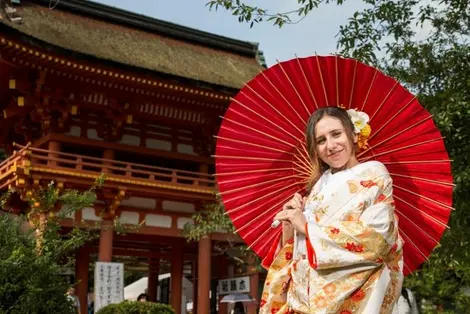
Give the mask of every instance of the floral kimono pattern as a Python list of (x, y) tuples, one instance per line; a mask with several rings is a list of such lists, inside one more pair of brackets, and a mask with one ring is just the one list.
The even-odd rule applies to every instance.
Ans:
[(327, 170), (316, 184), (308, 197), (304, 211), (307, 222), (306, 227), (306, 236), (298, 234), (281, 248), (280, 242), (281, 234), (263, 261), (263, 265), (268, 271), (260, 306), (260, 314), (287, 313), (338, 313), (342, 314), (361, 313), (392, 313), (395, 304), (399, 297), (403, 280), (402, 269), (402, 252), (403, 242), (398, 232), (398, 220), (395, 215), (392, 191), (392, 180), (384, 165), (374, 160), (334, 174)]

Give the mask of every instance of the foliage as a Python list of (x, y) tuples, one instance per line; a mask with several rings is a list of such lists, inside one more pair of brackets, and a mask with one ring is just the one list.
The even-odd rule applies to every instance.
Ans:
[(99, 310), (96, 314), (175, 314), (175, 312), (170, 305), (148, 302), (125, 301), (118, 304), (112, 304), (105, 307)]
[(189, 223), (184, 226), (183, 234), (188, 242), (198, 241), (203, 237), (215, 233), (223, 233), (227, 235), (227, 240), (229, 241), (215, 243), (214, 246), (215, 251), (228, 257), (235, 261), (243, 269), (249, 266), (255, 267), (256, 269), (261, 270), (259, 259), (255, 253), (247, 248), (247, 246), (239, 242), (239, 238), (236, 234), (236, 231), (229, 217), (225, 212), (223, 204), (219, 198), (217, 202), (208, 204), (205, 206), (204, 210), (198, 212), (192, 216), (193, 223), (189, 224)]
[(99, 176), (91, 188), (83, 192), (71, 189), (64, 191), (53, 182), (50, 182), (46, 188), (41, 187), (27, 192), (24, 199), (31, 205), (27, 215), (32, 226), (36, 231), (36, 244), (37, 254), (42, 254), (44, 249), (49, 254), (53, 254), (60, 257), (78, 248), (93, 237), (92, 233), (93, 229), (86, 229), (74, 228), (67, 238), (61, 237), (59, 235), (60, 226), (59, 221), (68, 215), (83, 208), (93, 206), (96, 200), (96, 195), (95, 190), (103, 185), (104, 180), (104, 176)]
[[(470, 17), (470, 7), (467, 1), (432, 1), (425, 6), (415, 9), (413, 0), (390, 3), (390, 9), (383, 12), (366, 11), (357, 16), (370, 16), (366, 21), (351, 20), (348, 29), (356, 22), (360, 25), (352, 32), (343, 33), (338, 43), (344, 43), (347, 37), (357, 38), (363, 36), (371, 36), (376, 38), (368, 49), (365, 45), (343, 45), (343, 50), (351, 55), (373, 62), (382, 67), (384, 71), (397, 78), (419, 97), (420, 102), (432, 113), (436, 124), (445, 138), (446, 146), (453, 161), (452, 168), (456, 185), (454, 192), (454, 206), (457, 210), (452, 214), (450, 223), (451, 231), (446, 233), (441, 241), (442, 246), (435, 250), (429, 261), (416, 276), (408, 278), (406, 284), (415, 291), (423, 306), (423, 313), (434, 313), (439, 310), (455, 313), (467, 312), (470, 298), (463, 293), (462, 287), (470, 287), (470, 243), (467, 236), (469, 222), (470, 198), (468, 192), (470, 188), (470, 132), (467, 125), (470, 120), (470, 73), (466, 70), (470, 57), (469, 33)], [(416, 32), (421, 29), (415, 25), (426, 26), (430, 33), (419, 41), (416, 37)], [(374, 48), (376, 52), (381, 48), (385, 54), (380, 58), (376, 58)], [(383, 42), (386, 36), (393, 38), (392, 42)], [(382, 28), (375, 27), (379, 20)]]
[[(96, 199), (95, 190), (102, 185), (103, 177), (100, 177), (89, 190), (82, 192), (75, 190), (63, 190), (52, 182), (45, 188), (40, 188), (27, 192), (25, 197), (30, 206), (27, 216), (28, 220), (23, 216), (12, 218), (4, 214), (0, 219), (0, 309), (5, 313), (76, 313), (64, 294), (70, 286), (59, 274), (61, 268), (73, 262), (73, 253), (87, 242), (95, 238), (97, 234), (94, 230), (75, 228), (65, 236), (61, 236), (59, 220), (68, 214), (93, 205)], [(6, 209), (9, 199), (15, 191), (9, 191), (1, 197), (1, 206)], [(57, 215), (53, 215), (59, 207), (65, 208)]]
[(24, 217), (13, 218), (3, 213), (0, 217), (0, 313), (16, 314), (29, 313), (33, 314), (52, 313), (76, 313), (65, 295), (69, 285), (59, 274), (60, 267), (57, 261), (57, 257), (52, 257), (48, 254), (38, 256), (35, 251), (36, 245), (35, 238), (32, 230), (26, 231), (21, 229), (26, 222)]
[(53, 181), (48, 184), (46, 188), (40, 187), (34, 191), (27, 192), (26, 197), (31, 209), (30, 214), (34, 214), (40, 212), (48, 212), (57, 208), (63, 207), (59, 218), (64, 218), (69, 214), (78, 208), (82, 208), (93, 205), (96, 200), (95, 188), (101, 187), (103, 181), (103, 177), (99, 177), (95, 183), (90, 189), (83, 192), (76, 190), (67, 190), (61, 193), (61, 189), (57, 187)]
[(223, 203), (219, 200), (215, 203), (210, 203), (205, 206), (204, 210), (198, 212), (192, 216), (193, 224), (185, 224), (183, 233), (188, 241), (198, 241), (202, 237), (209, 234), (217, 232), (226, 233), (234, 233), (235, 229), (228, 215), (225, 213)]
[[(321, 0), (297, 0), (299, 6), (297, 9), (286, 12), (277, 12), (272, 14), (265, 9), (257, 6), (250, 6), (239, 0), (212, 0), (207, 3), (208, 9), (216, 9), (223, 8), (231, 12), (233, 15), (238, 17), (239, 22), (249, 22), (251, 28), (255, 24), (266, 20), (280, 27), (281, 27), (285, 24), (294, 24), (299, 22), (311, 11), (325, 1)], [(343, 0), (337, 0), (338, 4), (342, 4)], [(331, 0), (326, 0), (327, 4)], [(293, 20), (297, 18), (297, 21)]]
[[(467, 125), (470, 120), (470, 72), (468, 66), (470, 59), (470, 3), (466, 0), (431, 0), (427, 1), (409, 0), (361, 0), (367, 5), (365, 9), (357, 11), (348, 19), (347, 23), (339, 28), (338, 39), (339, 54), (354, 57), (376, 66), (396, 78), (419, 97), (420, 102), (433, 114), (434, 121), (445, 138), (446, 146), (452, 160), (452, 169), (456, 186), (454, 190), (454, 206), (457, 210), (452, 214), (450, 224), (451, 230), (445, 233), (440, 247), (435, 250), (430, 259), (415, 276), (406, 279), (406, 285), (414, 291), (422, 303), (423, 313), (433, 313), (437, 312), (456, 313), (468, 312), (470, 301), (463, 288), (470, 288), (470, 241), (467, 236), (470, 217), (470, 197), (468, 193), (470, 189), (470, 130)], [(343, 4), (345, 0), (331, 0), (298, 1), (298, 10), (291, 12), (271, 14), (261, 8), (249, 6), (238, 0), (209, 1), (208, 6), (222, 7), (232, 12), (242, 22), (259, 22), (265, 19), (269, 19), (279, 26), (289, 23), (294, 15), (304, 16), (321, 4)]]
[[(75, 250), (81, 247), (87, 242), (97, 237), (98, 233), (91, 229), (85, 229), (75, 228), (65, 236), (61, 235), (59, 220), (66, 214), (61, 212), (57, 215), (47, 214), (62, 206), (66, 213), (72, 213), (85, 207), (92, 206), (96, 199), (95, 190), (101, 186), (104, 178), (100, 177), (94, 185), (87, 191), (68, 190), (64, 191), (54, 183), (49, 184), (46, 188), (38, 188), (27, 193), (25, 197), (30, 205), (29, 214), (16, 217), (3, 214), (0, 218), (0, 313), (16, 314), (23, 313), (39, 314), (46, 313), (75, 313), (65, 295), (70, 285), (59, 274), (61, 269), (72, 264)], [(0, 199), (0, 203), (3, 209), (7, 210), (9, 200), (16, 192), (12, 190), (4, 194)]]

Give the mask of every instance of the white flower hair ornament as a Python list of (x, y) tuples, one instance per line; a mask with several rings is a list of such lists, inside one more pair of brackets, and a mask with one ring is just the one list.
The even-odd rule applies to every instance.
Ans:
[(364, 112), (353, 109), (349, 109), (347, 112), (354, 126), (354, 133), (358, 135), (358, 141), (357, 145), (360, 150), (366, 150), (369, 146), (367, 141), (371, 134), (371, 128), (368, 123), (370, 119), (368, 115)]

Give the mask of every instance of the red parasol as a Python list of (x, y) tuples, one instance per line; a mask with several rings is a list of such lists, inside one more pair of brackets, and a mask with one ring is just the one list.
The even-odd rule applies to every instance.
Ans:
[(282, 62), (262, 72), (245, 86), (234, 99), (226, 113), (217, 138), (216, 157), (216, 172), (223, 203), (239, 234), (250, 247), (262, 258), (266, 255), (273, 240), (282, 228), (270, 228), (274, 216), (295, 192), (302, 192), (312, 170), (306, 150), (304, 130), (309, 116), (318, 108), (325, 106), (343, 106), (347, 109), (354, 108), (369, 114), (372, 133), (368, 141), (370, 147), (357, 154), (359, 161), (377, 160), (385, 164), (394, 180), (394, 195), (401, 234), (405, 242), (404, 250), (405, 274), (411, 273), (426, 259), (438, 243), (447, 225), (451, 209), (453, 188), (450, 161), (440, 133), (434, 124), (431, 116), (419, 103), (416, 98), (396, 81), (373, 68), (354, 60), (331, 56), (327, 57), (314, 56)]

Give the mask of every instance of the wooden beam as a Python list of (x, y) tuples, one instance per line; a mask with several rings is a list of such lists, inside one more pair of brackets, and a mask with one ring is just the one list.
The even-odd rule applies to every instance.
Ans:
[[(135, 250), (131, 249), (113, 248), (113, 253), (112, 251), (113, 256), (129, 256), (140, 257), (155, 258), (163, 260), (172, 260), (172, 253), (167, 253), (153, 252), (146, 250)], [(197, 254), (184, 253), (182, 257), (185, 260), (197, 260)], [(90, 252), (95, 254), (99, 252), (97, 247), (93, 247)]]
[[(126, 190), (134, 196), (149, 197), (162, 198), (175, 201), (193, 201), (197, 200), (202, 201), (215, 201), (214, 195), (207, 193), (198, 193), (175, 189), (166, 188), (146, 187), (142, 185), (126, 185)], [(32, 175), (31, 178), (42, 181), (48, 182), (59, 179), (67, 186), (80, 189), (81, 188), (89, 188), (94, 182), (95, 178), (85, 179), (78, 176), (66, 176), (50, 173), (36, 173), (32, 171)], [(107, 188), (118, 189), (123, 187), (123, 183), (117, 182), (113, 182), (109, 180), (105, 181), (104, 187)], [(98, 177), (99, 173), (95, 176)]]
[(182, 160), (191, 161), (197, 163), (214, 164), (214, 158), (210, 157), (196, 156), (180, 153), (170, 152), (147, 148), (122, 144), (89, 139), (70, 136), (55, 133), (51, 133), (40, 139), (34, 142), (33, 147), (44, 147), (48, 141), (55, 141), (89, 147), (97, 147), (105, 149), (110, 149), (118, 151), (132, 151), (138, 154), (142, 155)]
[[(181, 238), (184, 236), (181, 234), (182, 230), (180, 229), (169, 228), (155, 227), (146, 226), (142, 226), (134, 233), (142, 235), (156, 235), (160, 236), (169, 237)], [(76, 223), (71, 219), (65, 219), (60, 222), (62, 227), (67, 227), (71, 228), (75, 227), (86, 228), (95, 228), (95, 222), (91, 221), (86, 221), (83, 223)], [(130, 225), (131, 228), (136, 226)]]
[[(75, 59), (57, 55), (52, 55), (48, 52), (32, 49), (34, 47), (27, 47), (34, 53), (27, 55), (28, 54), (19, 55), (16, 46), (23, 47), (25, 43), (20, 43), (20, 45), (13, 45), (12, 42), (16, 42), (16, 39), (1, 37), (0, 49), (2, 56), (6, 61), (18, 66), (36, 68), (40, 65), (43, 70), (47, 70), (59, 78), (65, 79), (68, 77), (81, 83), (76, 85), (81, 85), (92, 84), (98, 86), (112, 86), (114, 91), (118, 91), (128, 87), (128, 91), (134, 94), (146, 94), (147, 91), (158, 91), (166, 93), (183, 95), (203, 100), (228, 104), (230, 95), (232, 96), (235, 90), (221, 92), (217, 91), (211, 86), (208, 88), (202, 88), (190, 83), (175, 82), (174, 80), (169, 81), (158, 77), (149, 77), (141, 78), (130, 72), (124, 72), (120, 69), (105, 67), (101, 65), (82, 61), (79, 62)], [(6, 45), (6, 40), (10, 41), (10, 45)], [(115, 75), (110, 76), (111, 72)]]
[[(179, 238), (183, 238), (182, 231), (181, 229), (143, 226), (138, 229), (138, 231), (127, 234), (123, 241), (133, 239), (136, 241), (142, 241), (141, 235), (149, 236), (170, 237)], [(71, 228), (75, 227), (86, 228), (95, 228), (95, 222), (90, 221), (86, 221), (83, 223), (76, 223), (71, 219), (65, 219), (60, 222), (62, 227)], [(243, 240), (239, 236), (231, 234), (213, 233), (210, 238), (215, 241), (227, 241), (229, 240), (236, 243), (243, 243)], [(161, 240), (154, 240), (154, 243), (159, 243)], [(149, 241), (150, 239), (146, 237), (146, 241)], [(117, 237), (114, 241), (119, 241)]]

